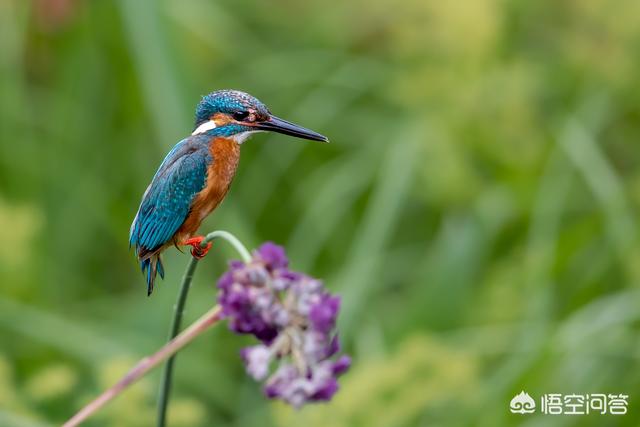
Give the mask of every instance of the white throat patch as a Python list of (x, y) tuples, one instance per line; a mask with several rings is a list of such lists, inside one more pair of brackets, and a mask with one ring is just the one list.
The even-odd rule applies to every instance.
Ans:
[(251, 135), (252, 134), (256, 132), (257, 131), (246, 131), (233, 135), (231, 138), (239, 145), (246, 141)]
[(192, 133), (192, 135), (196, 135), (204, 133), (217, 127), (214, 121), (212, 120), (208, 120), (196, 128)]

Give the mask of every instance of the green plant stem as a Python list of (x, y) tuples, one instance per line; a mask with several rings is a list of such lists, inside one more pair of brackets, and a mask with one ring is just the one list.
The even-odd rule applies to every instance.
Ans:
[(184, 331), (166, 344), (162, 348), (152, 355), (144, 358), (135, 365), (118, 383), (106, 390), (99, 396), (83, 408), (64, 424), (63, 427), (75, 427), (88, 418), (155, 367), (167, 359), (171, 357), (198, 336), (217, 323), (221, 318), (221, 307), (216, 305), (197, 320)]
[[(169, 340), (176, 336), (179, 332), (183, 316), (185, 304), (192, 279), (199, 259), (192, 257), (185, 271), (179, 291), (174, 311), (174, 315), (172, 321), (169, 334)], [(165, 364), (159, 391), (158, 400), (157, 426), (163, 426), (166, 424), (166, 418), (167, 408), (172, 381), (172, 374), (175, 357), (170, 357)]]
[[(175, 307), (168, 340), (172, 340), (179, 333), (187, 297), (194, 274), (198, 263), (198, 259), (192, 258), (189, 263), (183, 277)], [(175, 354), (168, 359), (164, 369), (159, 391), (158, 402), (157, 427), (164, 427), (166, 424), (167, 411), (172, 383), (172, 375), (175, 358)], [(249, 262), (251, 258), (250, 253), (238, 239), (230, 233), (220, 230), (211, 232), (207, 235), (201, 244), (203, 247), (217, 238), (222, 238), (231, 244), (240, 255), (244, 262)]]

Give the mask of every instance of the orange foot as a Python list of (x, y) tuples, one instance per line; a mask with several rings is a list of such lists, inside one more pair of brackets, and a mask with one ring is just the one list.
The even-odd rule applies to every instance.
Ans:
[(192, 238), (188, 239), (181, 244), (187, 246), (192, 246), (191, 254), (195, 258), (199, 260), (206, 256), (208, 252), (212, 246), (212, 242), (210, 242), (204, 247), (200, 246), (204, 239), (204, 236), (197, 236)]

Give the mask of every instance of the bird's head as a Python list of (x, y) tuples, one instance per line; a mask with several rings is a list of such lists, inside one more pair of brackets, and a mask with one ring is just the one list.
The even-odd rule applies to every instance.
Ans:
[(202, 98), (196, 109), (196, 115), (193, 135), (202, 134), (231, 138), (240, 144), (246, 140), (253, 132), (276, 132), (300, 138), (317, 141), (328, 142), (328, 138), (318, 133), (274, 116), (263, 103), (254, 97), (244, 92), (233, 90), (221, 90), (210, 93)]

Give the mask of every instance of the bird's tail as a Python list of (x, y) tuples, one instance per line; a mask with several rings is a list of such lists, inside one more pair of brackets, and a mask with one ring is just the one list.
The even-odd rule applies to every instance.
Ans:
[(146, 273), (147, 289), (147, 295), (150, 296), (153, 291), (156, 277), (159, 274), (162, 279), (164, 279), (164, 269), (161, 257), (159, 253), (156, 253), (151, 255), (140, 260), (140, 264), (142, 272)]

